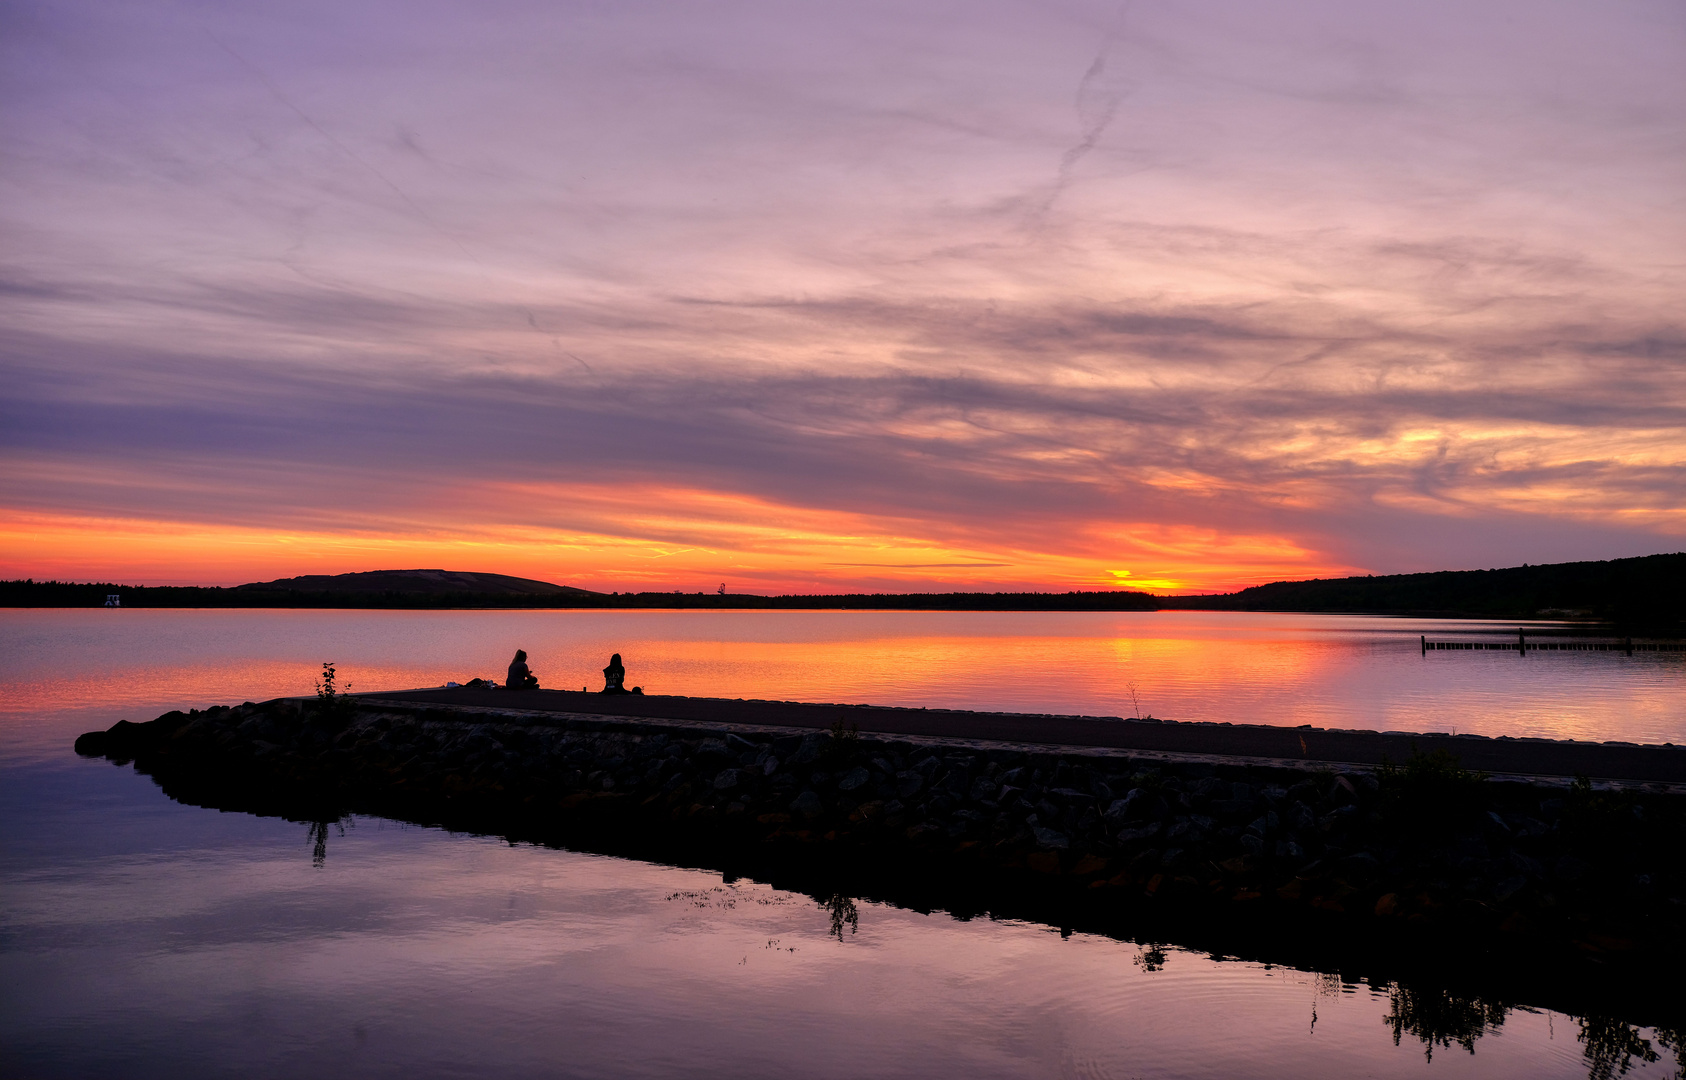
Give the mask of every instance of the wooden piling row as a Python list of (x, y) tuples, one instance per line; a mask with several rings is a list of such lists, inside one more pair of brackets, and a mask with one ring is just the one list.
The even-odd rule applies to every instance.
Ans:
[(1630, 640), (1618, 642), (1528, 642), (1520, 633), (1516, 642), (1472, 642), (1468, 641), (1428, 642), (1425, 636), (1421, 638), (1421, 650), (1424, 655), (1429, 651), (1514, 651), (1523, 654), (1535, 651), (1576, 651), (1619, 652), (1629, 656), (1637, 652), (1671, 653), (1686, 652), (1686, 642), (1663, 642), (1635, 643)]

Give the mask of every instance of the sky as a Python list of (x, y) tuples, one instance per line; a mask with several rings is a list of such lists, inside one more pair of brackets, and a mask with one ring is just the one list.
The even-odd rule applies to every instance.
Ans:
[(948, 2), (366, 2), (247, 4), (0, 1), (0, 576), (210, 585), (382, 568), (437, 567), (505, 573), (596, 589), (773, 592), (1143, 588), (1161, 592), (1227, 591), (1263, 581), (1622, 557), (1686, 549), (1686, 6), (1675, 0)]

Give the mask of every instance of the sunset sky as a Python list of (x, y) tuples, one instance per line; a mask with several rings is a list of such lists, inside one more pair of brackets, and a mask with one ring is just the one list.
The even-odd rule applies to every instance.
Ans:
[(0, 576), (204, 585), (404, 566), (493, 571), (606, 590), (1232, 589), (1269, 580), (1620, 557), (1686, 549), (1686, 6), (1675, 0), (1434, 2), (839, 3), (24, 2), (0, 5)]

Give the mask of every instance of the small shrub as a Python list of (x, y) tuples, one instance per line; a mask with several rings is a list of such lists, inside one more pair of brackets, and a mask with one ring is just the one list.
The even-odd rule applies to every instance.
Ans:
[(332, 662), (323, 662), (322, 667), (322, 674), (316, 682), (317, 708), (318, 713), (337, 717), (348, 714), (355, 706), (349, 695), (351, 685), (348, 681), (342, 689), (337, 684), (336, 665)]
[(830, 739), (826, 746), (824, 755), (826, 762), (834, 764), (846, 761), (853, 757), (859, 745), (859, 726), (850, 722), (846, 727), (844, 718), (839, 717), (829, 729)]
[(1384, 811), (1404, 822), (1449, 827), (1458, 824), (1483, 808), (1487, 800), (1486, 782), (1491, 774), (1464, 769), (1457, 757), (1442, 748), (1426, 755), (1414, 749), (1411, 758), (1402, 766), (1396, 766), (1385, 759), (1378, 775)]

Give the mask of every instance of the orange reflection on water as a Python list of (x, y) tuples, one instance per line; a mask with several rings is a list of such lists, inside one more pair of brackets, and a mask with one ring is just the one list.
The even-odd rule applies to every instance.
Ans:
[(1114, 613), (572, 611), (491, 612), (201, 611), (120, 609), (0, 612), (0, 713), (38, 726), (50, 715), (145, 719), (165, 710), (312, 693), (322, 660), (332, 660), (353, 692), (398, 689), (501, 677), (514, 649), (526, 648), (543, 686), (598, 690), (609, 654), (622, 653), (631, 684), (653, 693), (1115, 716), (1148, 715), (1171, 720), (1686, 742), (1686, 665), (1678, 654), (1419, 653), (1418, 638), (1514, 632), (1514, 626), (1333, 616), (1180, 612)]

